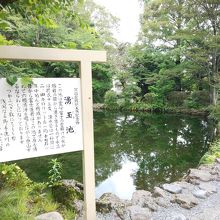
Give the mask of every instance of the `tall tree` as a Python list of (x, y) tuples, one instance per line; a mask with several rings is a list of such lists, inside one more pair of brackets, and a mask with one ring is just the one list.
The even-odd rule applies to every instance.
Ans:
[(167, 70), (167, 74), (168, 74), (175, 79), (176, 85), (176, 90), (180, 90), (183, 86), (181, 80), (188, 74), (192, 80), (192, 82), (196, 82), (197, 89), (203, 89), (201, 85), (205, 82), (209, 82), (210, 90), (210, 99), (212, 104), (217, 104), (217, 87), (219, 75), (219, 35), (220, 3), (216, 0), (187, 0), (150, 0), (145, 2), (145, 9), (142, 18), (142, 35), (146, 43), (151, 43), (156, 47), (162, 49), (163, 53), (167, 53), (176, 63), (175, 67)]
[(210, 88), (210, 96), (211, 104), (217, 105), (218, 95), (220, 72), (220, 5), (219, 1), (215, 0), (208, 0), (204, 1), (200, 0), (192, 0), (188, 2), (188, 10), (190, 18), (190, 25), (188, 28), (188, 32), (191, 31), (191, 40), (187, 39), (188, 47), (187, 55), (194, 62), (199, 64), (205, 71), (209, 82)]
[[(183, 60), (183, 56), (181, 54), (182, 48), (184, 45), (184, 43), (180, 36), (180, 32), (186, 27), (188, 20), (184, 17), (185, 13), (185, 8), (186, 0), (153, 0), (149, 1), (145, 1), (143, 17), (141, 19), (143, 35), (146, 42), (155, 45), (159, 47), (165, 51), (169, 51), (169, 54), (175, 62), (177, 66), (181, 65)], [(182, 88), (181, 81), (181, 77), (183, 73), (183, 69), (175, 67), (175, 71), (171, 71), (171, 73), (175, 72), (172, 76), (176, 82), (175, 89), (180, 91)]]

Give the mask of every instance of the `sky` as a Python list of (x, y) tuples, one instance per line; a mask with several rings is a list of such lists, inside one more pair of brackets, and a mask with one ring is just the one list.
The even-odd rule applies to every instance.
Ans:
[(137, 36), (140, 29), (139, 18), (139, 16), (141, 12), (141, 8), (140, 3), (136, 0), (93, 0), (98, 4), (104, 6), (106, 9), (110, 11), (110, 13), (119, 18), (120, 20), (118, 33), (114, 33), (114, 35), (119, 41), (124, 42), (128, 42), (133, 43), (137, 40)]

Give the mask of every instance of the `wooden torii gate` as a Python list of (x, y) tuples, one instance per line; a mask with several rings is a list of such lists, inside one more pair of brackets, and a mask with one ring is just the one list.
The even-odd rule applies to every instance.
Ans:
[(92, 62), (106, 62), (106, 51), (79, 50), (66, 49), (46, 48), (29, 47), (13, 46), (0, 46), (0, 59), (9, 60), (32, 61), (50, 61), (73, 62), (79, 62), (80, 66), (81, 95), (82, 111), (82, 119), (83, 141), (83, 172), (84, 194), (85, 220), (96, 220), (95, 194), (95, 180), (94, 157), (94, 145), (93, 122), (93, 112), (92, 89)]

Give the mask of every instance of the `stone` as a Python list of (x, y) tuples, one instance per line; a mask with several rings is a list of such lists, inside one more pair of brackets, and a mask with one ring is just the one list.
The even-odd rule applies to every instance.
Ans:
[(162, 189), (159, 187), (154, 187), (154, 190), (152, 196), (155, 197), (166, 197), (166, 192)]
[[(187, 175), (187, 179), (190, 183), (192, 179), (197, 180), (198, 180), (206, 182), (210, 181), (215, 179), (215, 177), (211, 175), (208, 171), (208, 170), (191, 169), (190, 169), (190, 172), (188, 176)], [(193, 180), (192, 182), (194, 182)]]
[(162, 197), (158, 197), (154, 199), (155, 203), (160, 206), (166, 208), (170, 206), (170, 201)]
[(62, 180), (61, 184), (57, 185), (52, 187), (52, 192), (54, 197), (56, 201), (62, 204), (71, 209), (73, 209), (76, 211), (77, 211), (75, 207), (74, 206), (74, 202), (77, 200), (83, 200), (83, 185), (80, 183), (76, 181), (71, 179), (72, 180)]
[(220, 168), (216, 166), (215, 166), (211, 169), (210, 173), (213, 175), (219, 175), (220, 173)]
[(138, 190), (134, 192), (132, 196), (132, 203), (138, 203), (141, 199), (152, 196), (152, 193), (148, 191), (144, 190)]
[(61, 214), (57, 212), (48, 212), (50, 213), (45, 213), (37, 216), (36, 218), (35, 216), (35, 220), (64, 220)]
[(163, 189), (171, 193), (176, 194), (181, 193), (182, 192), (182, 188), (180, 186), (176, 184), (163, 184)]
[(124, 206), (122, 207), (126, 206), (122, 203), (122, 199), (121, 201), (120, 198), (115, 195), (111, 193), (104, 193), (100, 198), (100, 199), (96, 201), (96, 208), (98, 212), (104, 213), (108, 213), (112, 211), (112, 210), (118, 206)]
[(166, 220), (187, 220), (187, 219), (183, 214), (179, 213), (171, 213), (170, 216), (166, 217)]
[(129, 214), (127, 208), (127, 202), (125, 202), (115, 195), (111, 193), (106, 193), (102, 195), (99, 200), (96, 201), (96, 207), (97, 211), (103, 214), (110, 214), (114, 215), (116, 214), (119, 218), (123, 219), (127, 219), (127, 217)]
[(199, 190), (195, 190), (191, 193), (197, 198), (204, 199), (207, 197), (208, 193), (208, 192), (204, 190), (198, 189)]
[(130, 215), (130, 219), (133, 220), (150, 220), (151, 218), (151, 213), (149, 209), (148, 208), (144, 208), (137, 206), (131, 206), (127, 208), (129, 209), (128, 210)]
[(208, 192), (208, 194), (218, 193), (217, 192), (217, 187), (216, 186), (211, 184), (212, 183), (200, 183), (199, 188), (202, 190), (204, 190)]
[(172, 201), (172, 202), (177, 203), (183, 208), (189, 209), (193, 207), (198, 204), (198, 199), (197, 199), (191, 194), (176, 194), (173, 200)]
[(182, 189), (186, 189), (191, 190), (194, 188), (194, 185), (190, 183), (183, 181), (179, 182), (176, 182), (176, 184), (180, 186)]
[(72, 187), (80, 193), (84, 192), (83, 191), (83, 187), (84, 188), (82, 183), (79, 182), (73, 179), (66, 179), (62, 180), (62, 182), (65, 186), (69, 187)]
[(138, 190), (134, 192), (132, 196), (131, 203), (132, 201), (132, 205), (137, 205), (141, 207), (147, 207), (151, 210), (153, 211), (157, 211), (158, 207), (159, 206), (155, 203), (153, 197), (152, 199), (152, 195), (151, 192), (143, 190)]
[(74, 208), (75, 206), (75, 210), (77, 214), (81, 214), (83, 211), (84, 206), (84, 202), (81, 200), (75, 200), (73, 203)]

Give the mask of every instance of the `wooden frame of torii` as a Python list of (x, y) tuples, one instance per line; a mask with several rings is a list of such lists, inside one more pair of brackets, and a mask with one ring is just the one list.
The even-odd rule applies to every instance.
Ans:
[(9, 60), (32, 61), (50, 61), (73, 62), (79, 62), (80, 64), (81, 93), (82, 111), (83, 140), (83, 170), (84, 196), (85, 214), (84, 219), (89, 220), (96, 220), (95, 194), (95, 179), (94, 156), (94, 145), (93, 122), (93, 112), (92, 89), (92, 62), (106, 62), (106, 51), (79, 50), (66, 49), (48, 48), (27, 47), (15, 46), (0, 46), (0, 59)]

